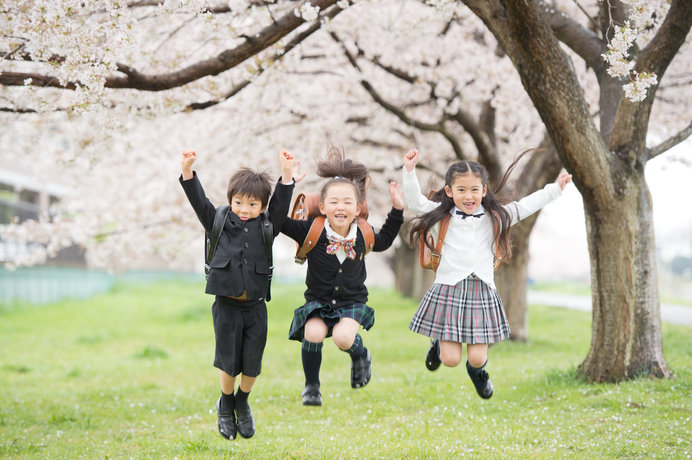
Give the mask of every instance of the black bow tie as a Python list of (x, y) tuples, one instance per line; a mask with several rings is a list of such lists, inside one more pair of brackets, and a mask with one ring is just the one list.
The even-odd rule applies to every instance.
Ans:
[(473, 215), (465, 213), (459, 210), (456, 210), (456, 215), (461, 216), (462, 219), (466, 219), (468, 217), (472, 217), (479, 218), (485, 214), (483, 213), (473, 214)]

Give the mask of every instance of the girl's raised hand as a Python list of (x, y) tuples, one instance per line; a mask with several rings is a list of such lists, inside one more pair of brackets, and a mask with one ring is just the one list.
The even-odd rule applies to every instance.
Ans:
[(405, 158), (405, 162), (404, 164), (406, 171), (410, 172), (413, 170), (419, 159), (419, 152), (417, 149), (413, 149), (406, 153)]
[(392, 205), (395, 209), (402, 210), (404, 209), (404, 203), (402, 198), (402, 194), (399, 187), (398, 183), (394, 181), (389, 181), (389, 192), (391, 197)]
[(567, 173), (563, 173), (561, 174), (560, 174), (557, 180), (558, 185), (560, 186), (561, 190), (564, 190), (566, 184), (572, 181), (572, 175)]
[(293, 180), (297, 183), (304, 179), (307, 173), (307, 172), (300, 173), (300, 164), (299, 160), (296, 160), (292, 172)]

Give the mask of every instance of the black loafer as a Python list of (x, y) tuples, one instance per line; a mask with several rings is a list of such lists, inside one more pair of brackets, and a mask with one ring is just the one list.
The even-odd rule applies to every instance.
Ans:
[(360, 388), (365, 386), (370, 381), (371, 375), (371, 356), (368, 350), (365, 348), (365, 355), (351, 362), (351, 384), (352, 388)]
[(236, 407), (235, 412), (237, 420), (236, 424), (238, 434), (245, 438), (251, 438), (255, 433), (255, 425), (253, 416), (249, 404), (245, 407)]
[(474, 385), (479, 396), (485, 399), (489, 399), (493, 394), (493, 387), (490, 381), (488, 373), (483, 369), (478, 370), (474, 373), (472, 370), (469, 363), (467, 361), (467, 371)]
[(428, 370), (433, 371), (437, 370), (441, 364), (440, 353), (439, 340), (433, 340), (429, 349), (426, 355), (425, 364)]
[(221, 435), (225, 438), (231, 440), (235, 439), (236, 437), (237, 430), (235, 412), (231, 410), (232, 411), (221, 411), (220, 406), (220, 398), (216, 404), (217, 409), (218, 421), (218, 430)]
[(310, 406), (321, 406), (321, 399), (320, 384), (307, 384), (301, 394), (302, 398), (302, 404)]

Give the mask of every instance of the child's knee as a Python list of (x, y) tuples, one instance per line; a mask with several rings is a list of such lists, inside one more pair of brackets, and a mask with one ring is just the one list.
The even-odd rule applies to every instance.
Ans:
[(319, 343), (323, 342), (326, 337), (326, 331), (318, 327), (311, 328), (307, 326), (304, 331), (304, 337), (307, 341), (315, 343)]
[(440, 359), (443, 364), (448, 367), (456, 367), (461, 361), (461, 354), (453, 351), (452, 352), (446, 351), (441, 350), (440, 355)]
[(348, 350), (353, 344), (355, 339), (355, 335), (352, 335), (343, 331), (336, 330), (332, 332), (332, 338), (335, 344), (339, 349), (344, 350)]

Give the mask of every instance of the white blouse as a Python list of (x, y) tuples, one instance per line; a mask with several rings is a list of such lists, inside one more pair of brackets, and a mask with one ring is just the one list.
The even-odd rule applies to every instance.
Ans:
[[(442, 247), (440, 264), (436, 273), (435, 283), (453, 286), (473, 273), (490, 286), (495, 289), (493, 266), (494, 257), (493, 248), (493, 231), (490, 217), (486, 213), (480, 217), (468, 217), (464, 219), (460, 216), (453, 215)], [(511, 216), (513, 225), (533, 214), (547, 204), (561, 195), (562, 191), (558, 183), (552, 183), (518, 201), (511, 202), (504, 206)], [(410, 211), (419, 216), (438, 207), (440, 203), (429, 200), (423, 195), (414, 169), (408, 173), (404, 167), (403, 178), (404, 195)], [(430, 231), (435, 239), (439, 230), (439, 222)], [(482, 205), (474, 214), (485, 212)], [(454, 213), (455, 207), (450, 211)]]

